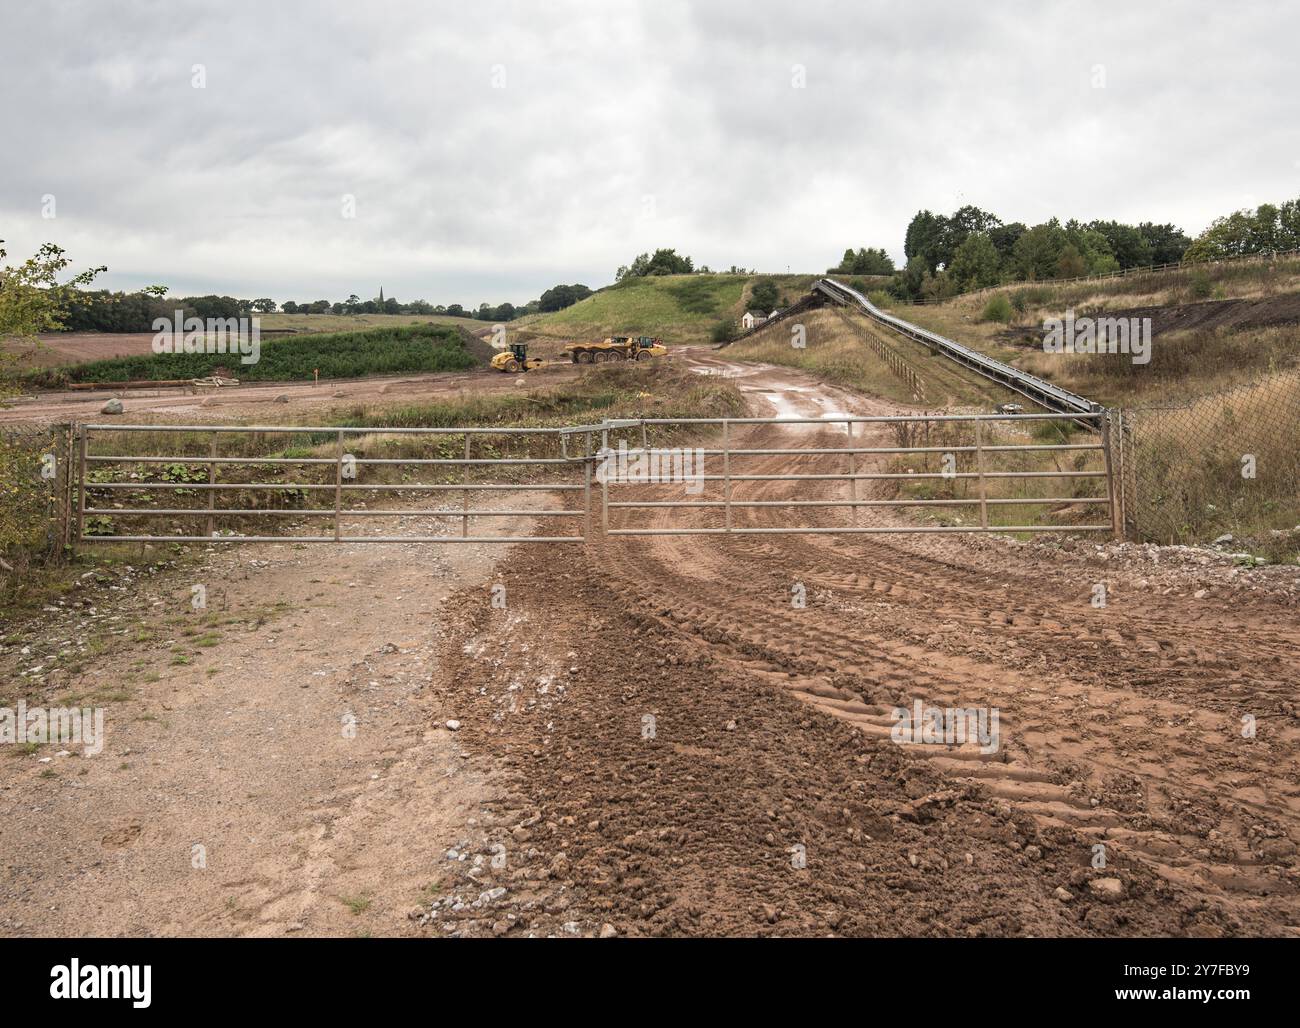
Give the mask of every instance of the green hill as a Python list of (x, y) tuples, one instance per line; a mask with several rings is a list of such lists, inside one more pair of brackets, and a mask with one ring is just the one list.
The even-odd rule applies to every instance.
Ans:
[(773, 275), (695, 274), (630, 278), (603, 289), (576, 304), (558, 312), (528, 316), (510, 323), (511, 330), (529, 338), (578, 339), (600, 338), (612, 334), (643, 334), (659, 336), (669, 345), (708, 342), (714, 326), (725, 317), (738, 322), (749, 304), (753, 287), (758, 281), (769, 280), (776, 286), (782, 307), (796, 301), (808, 291), (813, 280), (821, 275)]

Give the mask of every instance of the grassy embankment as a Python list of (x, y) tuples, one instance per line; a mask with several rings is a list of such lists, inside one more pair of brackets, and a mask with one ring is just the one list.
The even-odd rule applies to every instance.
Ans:
[[(1300, 259), (1215, 266), (1064, 285), (1018, 285), (937, 305), (898, 308), (899, 315), (1104, 404), (1140, 409), (1130, 421), (1138, 530), (1142, 539), (1170, 543), (1207, 542), (1226, 532), (1236, 536), (1236, 546), (1275, 561), (1297, 561), (1295, 526), (1300, 525), (1300, 344), (1300, 329), (1294, 324), (1252, 324), (1250, 307), (1236, 304), (1230, 318), (1216, 318), (1213, 301), (1265, 301), (1286, 306), (1293, 295), (1300, 309)], [(1042, 352), (1043, 320), (1072, 310), (1078, 318), (1141, 308), (1182, 308), (1209, 303), (1194, 312), (1211, 326), (1156, 332), (1149, 364), (1137, 364), (1123, 354), (1050, 354)], [(1006, 295), (1013, 313), (1008, 324), (983, 317), (991, 297)], [(1254, 457), (1255, 478), (1241, 475), (1244, 456)]]
[[(962, 409), (989, 410), (996, 404), (1021, 398), (933, 354), (927, 347), (876, 326), (867, 316), (836, 308), (813, 309), (797, 319), (806, 328), (803, 348), (793, 346), (792, 321), (776, 322), (721, 351), (729, 359), (764, 362), (796, 368), (838, 385), (924, 409)], [(895, 355), (892, 362), (883, 358), (879, 346)]]
[(659, 336), (668, 345), (708, 343), (715, 325), (725, 318), (737, 323), (750, 305), (753, 286), (761, 281), (770, 281), (777, 287), (780, 306), (786, 306), (806, 294), (817, 275), (755, 275), (711, 274), (632, 278), (603, 289), (571, 307), (550, 314), (532, 315), (510, 323), (509, 330), (524, 337), (546, 340), (593, 339), (613, 334), (643, 334)]
[[(934, 305), (898, 307), (895, 314), (1104, 404), (1130, 406), (1187, 398), (1251, 382), (1300, 363), (1300, 335), (1294, 325), (1253, 327), (1249, 324), (1159, 332), (1153, 342), (1151, 362), (1136, 365), (1125, 355), (1050, 354), (1042, 352), (1043, 320), (1062, 317), (1069, 308), (1079, 317), (1147, 307), (1169, 307), (1218, 300), (1266, 300), (1300, 293), (1300, 258), (1266, 263), (1209, 266), (1064, 285), (1023, 283)], [(1009, 300), (1010, 318), (1006, 323), (984, 318), (985, 308), (998, 295)]]

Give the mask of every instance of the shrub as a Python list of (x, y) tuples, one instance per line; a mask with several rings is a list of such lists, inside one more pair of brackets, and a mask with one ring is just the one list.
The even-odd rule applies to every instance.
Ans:
[(737, 334), (736, 322), (728, 318), (724, 318), (715, 325), (711, 333), (711, 340), (718, 343), (733, 341)]
[(991, 298), (985, 306), (981, 315), (981, 320), (1005, 323), (1010, 321), (1012, 316), (1012, 304), (1005, 294), (999, 293)]
[(1205, 299), (1211, 297), (1213, 290), (1213, 286), (1209, 276), (1203, 269), (1199, 269), (1192, 274), (1189, 283), (1189, 292), (1192, 297), (1198, 299)]
[(1012, 306), (1016, 313), (1022, 315), (1030, 308), (1042, 306), (1052, 300), (1053, 292), (1050, 287), (1030, 287), (1017, 290), (1011, 294), (1010, 301)]

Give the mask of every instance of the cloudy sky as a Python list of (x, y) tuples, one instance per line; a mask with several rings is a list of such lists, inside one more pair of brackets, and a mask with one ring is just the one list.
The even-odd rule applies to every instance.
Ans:
[(559, 281), (603, 285), (638, 252), (669, 245), (717, 269), (735, 264), (765, 271), (824, 271), (849, 246), (882, 246), (901, 261), (904, 227), (919, 207), (948, 212), (966, 202), (1030, 224), (1051, 216), (1175, 222), (1193, 235), (1228, 210), (1300, 196), (1300, 6), (1280, 3), (817, 3), (533, 0), (529, 2), (248, 2), (2, 0), (0, 17), (0, 232), (13, 261), (47, 240), (62, 245), (78, 265), (108, 264), (104, 285), (307, 300), (385, 294), (440, 303), (525, 302)]

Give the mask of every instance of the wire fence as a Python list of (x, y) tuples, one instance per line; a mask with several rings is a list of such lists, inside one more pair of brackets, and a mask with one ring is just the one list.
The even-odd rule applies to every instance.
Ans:
[(1116, 443), (1122, 519), (1127, 539), (1169, 544), (1210, 542), (1225, 534), (1260, 541), (1291, 538), (1300, 521), (1300, 371), (1276, 374), (1261, 381), (1177, 403), (1125, 409), (1116, 414)]
[(73, 479), (71, 455), (71, 430), (69, 425), (43, 425), (19, 423), (0, 426), (0, 561), (0, 569), (8, 574), (17, 573), (31, 560), (63, 553), (70, 542)]

